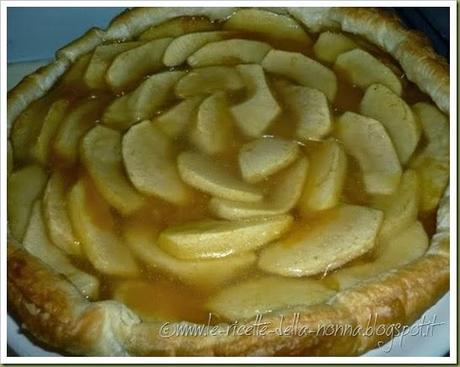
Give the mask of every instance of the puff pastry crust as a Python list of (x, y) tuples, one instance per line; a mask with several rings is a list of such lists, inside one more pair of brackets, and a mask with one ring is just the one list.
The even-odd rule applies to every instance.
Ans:
[[(390, 335), (378, 335), (366, 336), (364, 330), (370, 319), (375, 326), (399, 322), (405, 324), (412, 323), (447, 291), (449, 286), (449, 188), (447, 188), (438, 210), (436, 234), (432, 238), (429, 250), (424, 256), (398, 270), (393, 270), (350, 289), (340, 292), (325, 304), (295, 309), (285, 315), (286, 324), (292, 322), (296, 312), (300, 313), (298, 323), (313, 331), (305, 335), (280, 336), (276, 332), (281, 311), (264, 317), (274, 331), (264, 336), (239, 336), (222, 334), (218, 336), (176, 336), (165, 338), (160, 335), (160, 323), (143, 321), (124, 305), (116, 301), (90, 302), (82, 297), (74, 286), (25, 250), (9, 236), (7, 279), (9, 310), (21, 320), (22, 326), (39, 340), (66, 353), (81, 355), (145, 356), (160, 355), (196, 355), (219, 356), (254, 355), (359, 355), (390, 339)], [(399, 62), (407, 77), (432, 98), (442, 111), (449, 115), (449, 76), (447, 63), (436, 54), (423, 37), (404, 28), (395, 17), (376, 9), (364, 8), (269, 8), (273, 11), (290, 14), (313, 32), (334, 28), (362, 36), (391, 54)], [(28, 76), (7, 95), (8, 129), (19, 114), (33, 101), (44, 95), (77, 58), (106, 40), (131, 39), (151, 26), (181, 15), (203, 15), (213, 19), (225, 19), (235, 8), (139, 8), (126, 11), (114, 19), (107, 30), (92, 29), (81, 37), (57, 52), (55, 61)], [(362, 326), (362, 332), (355, 335), (328, 335), (313, 332), (328, 324), (339, 325)]]

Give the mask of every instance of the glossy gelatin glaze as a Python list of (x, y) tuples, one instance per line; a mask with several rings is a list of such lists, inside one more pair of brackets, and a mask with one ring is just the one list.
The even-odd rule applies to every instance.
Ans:
[(184, 320), (204, 323), (212, 312), (213, 322), (248, 318), (284, 307), (325, 302), (338, 291), (423, 256), (434, 230), (437, 205), (448, 180), (448, 120), (416, 86), (407, 80), (396, 62), (389, 55), (357, 36), (338, 32), (309, 33), (292, 18), (254, 9), (239, 10), (223, 23), (197, 17), (178, 17), (147, 30), (134, 41), (103, 44), (78, 59), (49, 94), (30, 105), (14, 122), (9, 141), (8, 221), (11, 233), (29, 251), (68, 278), (89, 300), (118, 299), (146, 320)]

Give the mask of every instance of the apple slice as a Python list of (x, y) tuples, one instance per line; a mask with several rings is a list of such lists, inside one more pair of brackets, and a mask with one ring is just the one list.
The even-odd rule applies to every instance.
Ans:
[(211, 298), (207, 304), (207, 308), (212, 312), (230, 321), (249, 319), (258, 315), (297, 306), (307, 306), (322, 303), (333, 297), (336, 292), (331, 289), (326, 287), (321, 281), (308, 279), (291, 279), (280, 277), (270, 276), (267, 276), (255, 279), (251, 279), (223, 289)]
[(330, 279), (336, 284), (340, 291), (348, 289), (353, 287), (361, 283), (366, 282), (371, 282), (385, 270), (381, 268), (378, 263), (368, 262), (341, 268), (329, 275), (326, 279)]
[(435, 210), (438, 205), (449, 182), (449, 162), (432, 155), (429, 151), (426, 150), (416, 157), (416, 158), (411, 164), (411, 168), (416, 169), (421, 185), (421, 196), (420, 211), (426, 213)]
[(411, 163), (410, 166), (416, 170), (420, 179), (421, 187), (421, 201), (420, 209), (424, 212), (429, 212), (437, 207), (449, 180), (449, 122), (447, 117), (443, 114), (433, 105), (426, 103), (417, 103), (412, 107), (422, 125), (423, 131), (428, 143), (425, 149), (416, 156)]
[(186, 33), (210, 31), (217, 29), (217, 23), (213, 23), (208, 19), (203, 17), (189, 16), (183, 16), (168, 20), (152, 27), (143, 32), (138, 38), (140, 40), (149, 40), (168, 37), (178, 37)]
[(241, 103), (231, 107), (231, 111), (240, 130), (246, 135), (252, 137), (259, 137), (281, 113), (281, 108), (272, 93), (267, 83), (265, 75), (261, 65), (240, 65), (236, 68), (241, 74), (248, 89), (249, 95), (248, 99)]
[(409, 263), (422, 256), (426, 251), (428, 247), (428, 237), (419, 221), (414, 221), (405, 228), (400, 231), (395, 233), (386, 239), (379, 242), (379, 246), (376, 247), (375, 258), (373, 262), (357, 265), (341, 269), (330, 276), (339, 284), (340, 290), (350, 288), (362, 282), (371, 280), (371, 278), (375, 277), (391, 269), (397, 268)]
[(385, 239), (407, 227), (411, 223), (416, 220), (419, 206), (420, 188), (419, 181), (416, 172), (412, 170), (406, 170), (402, 175), (400, 184), (397, 190), (394, 194), (374, 197), (372, 206), (384, 212), (384, 220), (379, 235), (380, 238)]
[(128, 215), (141, 208), (146, 202), (144, 197), (137, 192), (125, 175), (121, 150), (121, 145), (122, 137), (121, 133), (106, 127), (99, 125), (88, 132), (82, 141), (81, 148), (81, 156), (84, 164), (87, 170), (98, 190), (106, 201), (123, 215)]
[(247, 202), (235, 201), (218, 198), (211, 199), (209, 206), (211, 211), (218, 217), (231, 220), (236, 220), (254, 217), (269, 216), (281, 214), (285, 213), (294, 208), (301, 196), (308, 170), (308, 161), (306, 157), (302, 157), (279, 174), (265, 201), (255, 202)]
[(195, 118), (199, 106), (203, 99), (202, 95), (188, 98), (180, 102), (153, 120), (153, 124), (162, 130), (169, 138), (174, 139), (183, 136), (192, 122)]
[(14, 153), (15, 161), (19, 163), (25, 163), (30, 161), (31, 155), (31, 147), (34, 145), (39, 134), (45, 117), (49, 108), (49, 101), (43, 98), (31, 103), (16, 119), (13, 123), (10, 133), (10, 138)]
[(66, 118), (63, 120), (54, 140), (54, 152), (64, 161), (69, 164), (73, 164), (77, 162), (79, 145), (80, 140), (89, 129), (95, 125), (97, 119), (99, 118), (103, 104), (101, 99), (89, 99), (82, 102), (68, 113)]
[(149, 195), (153, 195), (177, 205), (183, 205), (189, 203), (191, 199), (191, 193), (189, 189), (181, 180), (178, 174), (172, 153), (172, 145), (168, 138), (155, 126), (147, 120), (130, 128), (123, 138), (122, 143), (122, 153), (125, 166), (128, 176), (135, 187), (142, 193)]
[(281, 138), (274, 137), (272, 138), (260, 138), (244, 145), (240, 150), (239, 155), (239, 164), (243, 179), (250, 183), (256, 183), (261, 181), (269, 176), (290, 165), (297, 157), (299, 153), (299, 147), (295, 142), (286, 140)]
[(231, 35), (231, 32), (219, 31), (211, 31), (209, 32), (200, 32), (185, 34), (174, 39), (164, 53), (163, 61), (165, 65), (171, 67), (183, 64), (187, 59), (191, 55), (202, 47), (210, 42), (219, 41)]
[(47, 179), (47, 175), (43, 168), (38, 165), (29, 165), (12, 173), (8, 179), (7, 202), (7, 206), (8, 226), (13, 236), (16, 240), (21, 241), (24, 235), (27, 226), (34, 201), (41, 195), (45, 187)]
[(311, 44), (310, 38), (301, 26), (292, 17), (274, 13), (270, 11), (257, 9), (240, 9), (230, 17), (224, 24), (224, 29), (246, 31), (252, 33), (256, 33), (263, 36), (277, 40), (292, 41), (299, 43), (306, 47)]
[(236, 178), (217, 162), (212, 158), (202, 154), (189, 151), (180, 154), (177, 161), (179, 173), (181, 177), (186, 183), (199, 190), (218, 197), (226, 199), (249, 202), (260, 201), (263, 196), (262, 192), (258, 189)]
[(307, 57), (300, 53), (290, 52), (278, 50), (270, 50), (262, 62), (263, 68), (268, 72), (284, 76), (304, 86), (319, 90), (325, 94), (329, 101), (333, 101), (337, 91), (337, 79), (335, 73), (323, 65), (316, 61)]
[(92, 52), (80, 56), (74, 63), (72, 63), (70, 67), (62, 77), (61, 81), (63, 85), (85, 89), (87, 87), (84, 81), (84, 77), (87, 67), (92, 56)]
[(32, 154), (37, 161), (44, 165), (48, 163), (50, 152), (50, 147), (60, 125), (64, 119), (68, 110), (69, 102), (64, 99), (60, 99), (51, 105), (45, 117), (36, 141), (32, 149)]
[(278, 82), (275, 85), (281, 96), (285, 106), (295, 120), (296, 126), (296, 137), (303, 141), (314, 140), (318, 140), (329, 134), (332, 128), (332, 118), (327, 99), (324, 93), (318, 90), (306, 87), (289, 84), (288, 83)]
[(10, 140), (7, 140), (7, 177), (8, 179), (12, 172), (14, 167), (13, 148), (11, 144)]
[(207, 220), (172, 226), (161, 232), (158, 241), (158, 245), (170, 254), (180, 259), (198, 259), (219, 258), (231, 255), (235, 255), (255, 250), (281, 237), (291, 226), (293, 219), (291, 215), (281, 215), (263, 218), (256, 218), (239, 221), (229, 221)]
[(372, 84), (367, 89), (361, 102), (360, 109), (360, 113), (364, 115), (375, 119), (383, 124), (391, 138), (399, 158), (402, 164), (406, 164), (412, 155), (416, 148), (420, 138), (421, 132), (420, 128), (410, 107), (397, 95), (385, 86), (380, 84)]
[(83, 296), (92, 299), (97, 297), (99, 289), (99, 280), (94, 276), (82, 271), (73, 265), (67, 256), (50, 241), (47, 235), (42, 213), (42, 207), (40, 201), (36, 201), (33, 208), (29, 224), (22, 243), (24, 247), (28, 252), (37, 257), (43, 262), (57, 272), (65, 276), (80, 292)]
[(142, 45), (123, 52), (116, 56), (107, 71), (105, 77), (106, 82), (113, 90), (120, 91), (145, 77), (145, 76), (158, 71), (164, 67), (162, 59), (166, 49), (173, 39), (171, 38), (163, 38), (150, 41)]
[(182, 71), (169, 71), (156, 74), (151, 76), (142, 83), (132, 92), (115, 99), (108, 107), (105, 111), (102, 118), (102, 122), (108, 126), (119, 129), (127, 129), (135, 122), (152, 117), (155, 112), (162, 107), (174, 97), (173, 90), (175, 83), (186, 73)]
[(220, 91), (237, 91), (243, 89), (245, 86), (243, 80), (238, 72), (235, 68), (226, 66), (212, 66), (208, 67), (200, 68), (191, 71), (181, 78), (175, 87), (175, 92), (177, 96), (185, 98), (197, 95), (210, 94)]
[(329, 140), (321, 143), (320, 147), (311, 154), (310, 159), (311, 163), (305, 187), (298, 205), (301, 213), (305, 214), (314, 211), (330, 209), (336, 206), (339, 202), (340, 197), (345, 179), (347, 164), (347, 157), (342, 147), (335, 140)]
[(218, 92), (208, 97), (201, 103), (199, 107), (195, 125), (190, 132), (190, 140), (198, 149), (207, 154), (211, 155), (224, 152), (231, 144), (232, 140), (232, 119), (224, 92)]
[(258, 41), (241, 39), (228, 39), (230, 40), (225, 40), (208, 43), (189, 56), (187, 59), (188, 64), (193, 67), (200, 67), (216, 65), (256, 64), (260, 64), (265, 56), (272, 47), (267, 43)]
[(77, 256), (81, 256), (82, 254), (81, 244), (76, 237), (72, 228), (66, 205), (66, 185), (64, 176), (58, 172), (54, 172), (50, 178), (46, 187), (43, 197), (43, 214), (49, 236), (54, 244), (69, 255)]
[(313, 47), (314, 55), (315, 53), (316, 58), (322, 61), (330, 63), (334, 63), (339, 55), (345, 52), (353, 49), (357, 47), (356, 43), (346, 36), (340, 33), (327, 31), (320, 34), (316, 42)]
[(121, 53), (131, 49), (142, 45), (142, 42), (127, 42), (123, 43), (116, 43), (97, 46), (94, 51), (90, 59), (83, 77), (87, 86), (94, 89), (104, 89), (107, 85), (105, 79), (106, 72), (112, 63), (115, 57)]
[(337, 135), (344, 145), (346, 152), (354, 157), (358, 162), (362, 170), (365, 188), (368, 193), (388, 195), (393, 193), (398, 187), (402, 171), (400, 163), (393, 145), (385, 129), (381, 123), (376, 120), (351, 112), (346, 112), (338, 118), (337, 131)]
[(139, 275), (139, 269), (130, 251), (116, 234), (115, 223), (111, 213), (110, 208), (99, 195), (99, 194), (89, 181), (85, 180), (80, 180), (74, 185), (69, 193), (67, 204), (73, 229), (80, 240), (84, 252), (88, 259), (95, 269), (104, 274), (115, 276), (130, 277)]
[(383, 219), (383, 215), (380, 211), (365, 207), (349, 205), (344, 205), (321, 213), (313, 220), (293, 231), (286, 237), (263, 249), (259, 259), (259, 268), (267, 272), (294, 277), (324, 274), (364, 254), (372, 249)]
[(411, 262), (424, 254), (428, 248), (429, 244), (429, 240), (422, 224), (418, 221), (414, 221), (414, 222), (387, 240), (380, 243), (380, 244), (376, 249), (376, 261), (383, 267), (389, 269), (401, 266)]
[(443, 114), (440, 110), (433, 105), (425, 102), (420, 102), (413, 105), (412, 108), (414, 112), (417, 116), (421, 124), (425, 136), (428, 142), (427, 147), (431, 152), (434, 155), (440, 158), (445, 158), (449, 156), (449, 121), (447, 116)]
[(162, 250), (157, 244), (157, 231), (151, 225), (147, 225), (130, 221), (123, 228), (123, 233), (132, 252), (138, 259), (154, 269), (178, 279), (182, 282), (193, 286), (208, 289), (217, 287), (245, 273), (255, 262), (257, 258), (254, 252), (248, 252), (232, 256), (222, 258), (199, 260), (182, 260), (177, 258)]
[(400, 80), (389, 67), (367, 52), (360, 49), (354, 49), (339, 55), (336, 60), (335, 67), (338, 71), (345, 73), (353, 84), (355, 84), (364, 89), (368, 87), (372, 84), (380, 83), (386, 86), (400, 97), (402, 90), (402, 85)]

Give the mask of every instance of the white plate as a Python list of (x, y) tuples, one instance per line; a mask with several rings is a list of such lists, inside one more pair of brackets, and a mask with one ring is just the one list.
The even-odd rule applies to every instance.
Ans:
[[(367, 356), (444, 356), (449, 350), (449, 293), (448, 293), (430, 309), (410, 328), (405, 331), (406, 335), (401, 335), (379, 348), (372, 350), (365, 354)], [(58, 354), (44, 349), (30, 341), (25, 335), (21, 333), (19, 327), (15, 321), (8, 315), (7, 330), (8, 345), (20, 356), (59, 356)], [(9, 64), (7, 73), (9, 89), (22, 79), (21, 78), (47, 62), (41, 61), (30, 63)]]

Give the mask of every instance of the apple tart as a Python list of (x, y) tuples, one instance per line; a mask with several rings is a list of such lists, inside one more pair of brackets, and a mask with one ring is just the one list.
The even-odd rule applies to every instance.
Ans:
[[(8, 94), (8, 309), (26, 329), (43, 344), (74, 355), (148, 356), (153, 355), (359, 355), (393, 337), (387, 333), (320, 334), (322, 326), (362, 327), (372, 320), (383, 327), (396, 323), (411, 324), (449, 289), (449, 77), (447, 63), (436, 54), (421, 36), (405, 29), (392, 15), (372, 8), (143, 8), (128, 10), (113, 20), (107, 30), (93, 29), (56, 53), (56, 61), (28, 76)], [(268, 326), (263, 334), (233, 333), (228, 325), (250, 326), (260, 316)], [(280, 335), (276, 330), (282, 317), (286, 324), (295, 320), (310, 331), (305, 334)], [(215, 333), (185, 334), (180, 330), (201, 326), (212, 327)]]

